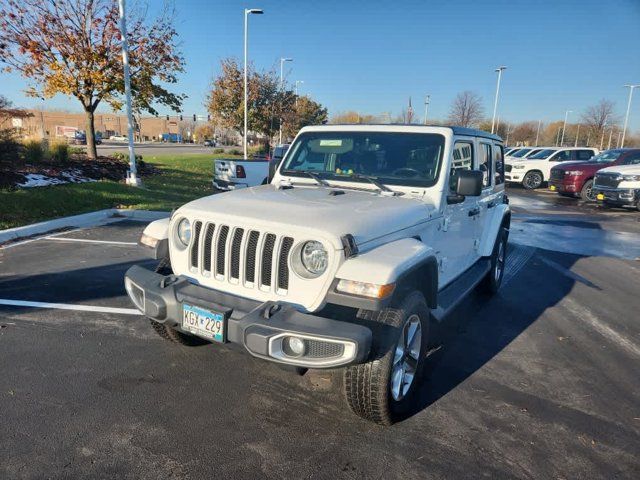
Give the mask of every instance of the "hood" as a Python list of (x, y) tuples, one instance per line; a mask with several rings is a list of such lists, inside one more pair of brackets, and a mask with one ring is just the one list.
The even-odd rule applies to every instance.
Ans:
[(566, 171), (578, 169), (586, 171), (590, 171), (594, 172), (599, 170), (602, 168), (602, 164), (595, 162), (582, 161), (578, 162), (571, 161), (567, 162), (560, 162), (554, 169)]
[[(180, 211), (204, 218), (215, 218), (224, 217), (235, 224), (269, 227), (282, 231), (288, 229), (303, 229), (311, 235), (316, 231), (318, 235), (334, 237), (336, 245), (341, 245), (338, 240), (345, 234), (352, 234), (358, 244), (383, 236), (428, 220), (434, 212), (434, 207), (418, 199), (406, 196), (389, 197), (381, 195), (374, 191), (356, 191), (347, 189), (299, 186), (288, 189), (278, 189), (272, 184), (222, 193), (195, 200), (181, 207)], [(336, 195), (330, 193), (337, 191), (345, 193)]]
[(634, 174), (640, 174), (640, 163), (635, 165), (616, 165), (598, 170), (598, 172), (614, 173), (627, 174), (629, 175)]

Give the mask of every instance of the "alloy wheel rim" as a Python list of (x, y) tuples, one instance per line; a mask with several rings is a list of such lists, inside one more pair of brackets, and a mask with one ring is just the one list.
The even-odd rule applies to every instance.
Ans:
[(531, 174), (527, 179), (527, 183), (529, 187), (533, 188), (537, 188), (541, 185), (542, 181), (539, 174)]
[(419, 363), (422, 339), (420, 318), (417, 314), (413, 314), (408, 318), (403, 327), (400, 338), (395, 349), (390, 382), (390, 389), (392, 397), (396, 401), (400, 401), (405, 397), (414, 381), (417, 371)]
[(589, 201), (595, 201), (596, 199), (594, 194), (593, 196), (593, 186), (592, 184), (588, 186), (586, 190), (586, 196)]

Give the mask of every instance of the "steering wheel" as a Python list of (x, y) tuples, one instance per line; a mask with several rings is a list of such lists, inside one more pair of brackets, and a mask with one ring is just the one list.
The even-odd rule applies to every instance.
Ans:
[(402, 167), (404, 168), (399, 168), (393, 171), (392, 175), (396, 176), (405, 177), (411, 177), (422, 176), (421, 172), (415, 169), (408, 167)]

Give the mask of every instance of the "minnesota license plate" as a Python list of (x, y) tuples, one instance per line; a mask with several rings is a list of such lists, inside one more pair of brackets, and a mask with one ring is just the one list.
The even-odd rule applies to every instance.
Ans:
[(187, 331), (195, 335), (221, 343), (225, 343), (225, 317), (222, 313), (213, 312), (203, 308), (187, 304), (183, 304), (183, 311), (182, 326), (183, 330)]
[(596, 197), (597, 200), (604, 200), (605, 198), (604, 194), (600, 193), (598, 193)]

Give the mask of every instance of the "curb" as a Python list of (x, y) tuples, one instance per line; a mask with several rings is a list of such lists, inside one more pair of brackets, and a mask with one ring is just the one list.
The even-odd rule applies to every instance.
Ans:
[(33, 224), (4, 230), (0, 230), (0, 245), (9, 242), (65, 228), (75, 228), (86, 227), (110, 221), (116, 221), (127, 218), (135, 220), (147, 221), (151, 221), (170, 216), (170, 212), (111, 208), (73, 216), (65, 217)]

